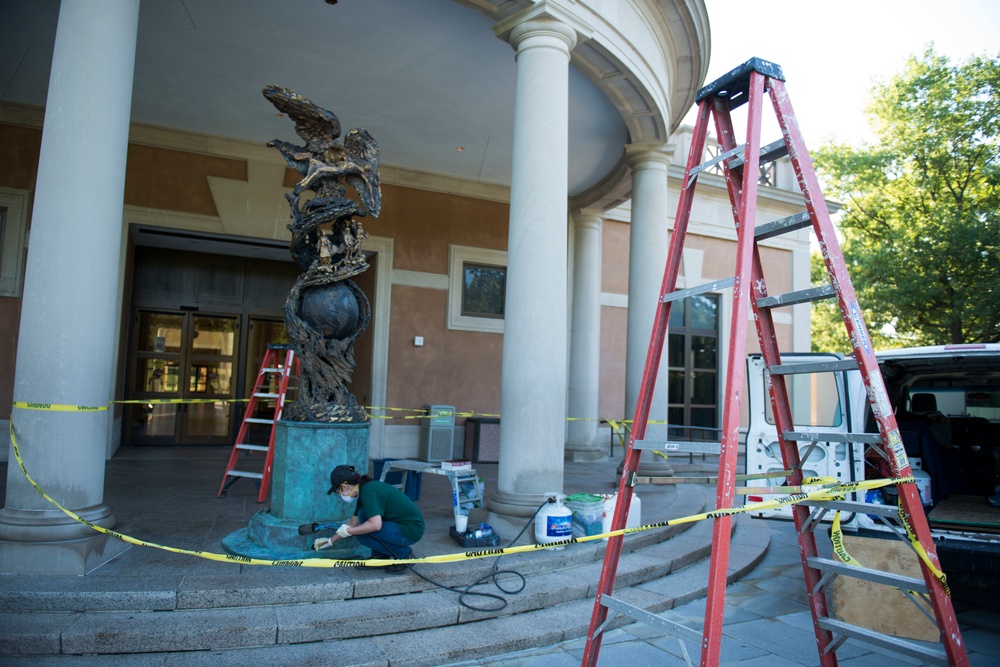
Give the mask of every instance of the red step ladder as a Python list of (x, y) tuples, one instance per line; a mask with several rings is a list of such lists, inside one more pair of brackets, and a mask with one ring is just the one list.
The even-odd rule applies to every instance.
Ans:
[[(683, 449), (692, 443), (644, 442), (652, 397), (668, 327), (671, 304), (677, 300), (720, 289), (717, 283), (675, 291), (698, 175), (709, 168), (721, 168), (727, 184), (738, 236), (721, 439), (715, 509), (733, 508), (737, 476), (741, 391), (745, 375), (747, 320), (752, 313), (765, 362), (770, 373), (770, 392), (788, 486), (800, 486), (803, 479), (798, 442), (823, 440), (822, 434), (795, 428), (785, 378), (789, 374), (860, 369), (878, 425), (879, 434), (853, 434), (887, 462), (893, 478), (908, 477), (911, 472), (888, 397), (830, 217), (787, 94), (781, 69), (776, 64), (754, 58), (698, 91), (698, 111), (631, 434), (626, 452), (612, 529), (625, 528), (642, 449)], [(928, 559), (919, 561), (924, 581), (861, 568), (844, 567), (818, 555), (814, 529), (825, 510), (842, 508), (851, 511), (896, 510), (864, 503), (812, 502), (792, 505), (821, 666), (837, 666), (836, 650), (848, 638), (862, 639), (939, 664), (969, 665), (953, 606), (943, 583), (934, 572), (941, 568), (915, 483), (898, 483), (900, 508)], [(847, 624), (829, 617), (826, 588), (833, 573), (881, 582), (892, 581), (922, 593), (940, 633), (941, 650)], [(771, 309), (833, 297), (837, 298), (855, 358), (826, 364), (782, 364)], [(758, 242), (812, 226), (824, 255), (830, 283), (822, 287), (774, 296), (768, 295)], [(728, 514), (714, 519), (706, 611), (701, 646), (701, 666), (717, 666), (720, 656), (732, 517)], [(609, 538), (582, 665), (595, 667), (609, 610), (662, 627), (697, 632), (612, 597), (623, 537)], [(754, 225), (760, 164), (789, 155), (807, 211), (761, 225)], [(784, 138), (762, 147), (760, 140), (762, 108), (769, 97)], [(746, 143), (737, 145), (730, 111), (748, 103)], [(720, 153), (703, 163), (709, 119), (713, 119)]]
[[(288, 344), (269, 344), (258, 374), (218, 492), (218, 497), (224, 497), (231, 486), (241, 478), (253, 479), (258, 488), (258, 504), (266, 501), (272, 470), (276, 424), (281, 418), (294, 364), (296, 376), (299, 371), (299, 361)], [(245, 459), (253, 452), (265, 452), (264, 464), (260, 472), (236, 469), (242, 451)], [(248, 443), (251, 424), (270, 424), (268, 441), (266, 445)], [(273, 418), (254, 417), (258, 404), (261, 399), (275, 401)], [(284, 352), (283, 360), (278, 359)], [(268, 387), (276, 390), (267, 391)]]

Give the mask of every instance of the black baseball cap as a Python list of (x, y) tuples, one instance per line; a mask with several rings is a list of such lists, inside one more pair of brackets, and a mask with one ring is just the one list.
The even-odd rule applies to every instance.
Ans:
[(329, 495), (335, 492), (338, 487), (344, 483), (357, 483), (360, 479), (360, 475), (353, 466), (345, 465), (338, 465), (331, 471), (330, 475), (331, 487), (328, 492)]

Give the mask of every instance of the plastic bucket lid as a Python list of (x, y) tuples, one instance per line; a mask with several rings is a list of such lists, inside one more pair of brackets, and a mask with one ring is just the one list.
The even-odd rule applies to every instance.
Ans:
[(582, 504), (602, 504), (604, 500), (602, 496), (591, 494), (584, 494), (574, 494), (566, 497), (567, 503)]

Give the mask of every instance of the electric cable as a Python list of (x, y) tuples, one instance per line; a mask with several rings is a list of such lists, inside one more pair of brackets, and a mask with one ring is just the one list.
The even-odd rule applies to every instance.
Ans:
[[(510, 595), (519, 594), (526, 586), (526, 578), (520, 572), (510, 569), (499, 569), (499, 562), (504, 554), (500, 554), (493, 562), (490, 573), (465, 587), (452, 587), (433, 580), (415, 570), (413, 566), (403, 562), (402, 564), (418, 577), (439, 588), (459, 594), (459, 604), (473, 611), (488, 612), (495, 612), (503, 610), (508, 604), (507, 599), (501, 595), (482, 591), (471, 591), (474, 587), (490, 581), (503, 593)], [(545, 505), (555, 502), (555, 498), (548, 498), (540, 504), (526, 524), (517, 535), (507, 546), (513, 546), (529, 527), (533, 524), (538, 513)], [(466, 598), (472, 596), (483, 597), (498, 601), (499, 606), (489, 607), (479, 607), (467, 602)], [(501, 585), (498, 575), (512, 575), (521, 581), (519, 587), (508, 589)], [(394, 554), (392, 548), (378, 537), (375, 537), (385, 548), (388, 553)]]

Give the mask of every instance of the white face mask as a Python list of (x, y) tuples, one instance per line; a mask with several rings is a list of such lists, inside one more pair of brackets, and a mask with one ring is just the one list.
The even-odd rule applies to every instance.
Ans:
[(349, 503), (353, 501), (355, 499), (349, 494), (339, 494), (341, 498), (345, 503)]

